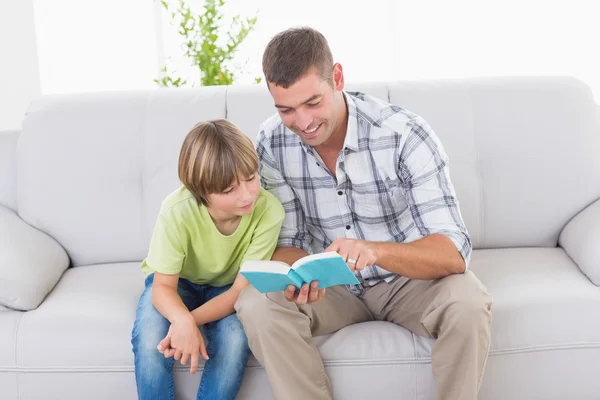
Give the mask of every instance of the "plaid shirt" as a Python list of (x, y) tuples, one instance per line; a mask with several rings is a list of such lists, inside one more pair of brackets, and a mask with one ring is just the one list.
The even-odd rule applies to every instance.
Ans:
[[(447, 236), (455, 245), (467, 264), (471, 253), (471, 244), (449, 176), (448, 159), (441, 143), (433, 131), (422, 118), (406, 110), (358, 92), (344, 92), (348, 110), (348, 123), (344, 146), (337, 159), (336, 176), (331, 174), (314, 149), (303, 143), (297, 135), (285, 127), (278, 114), (263, 122), (257, 140), (257, 150), (260, 162), (259, 171), (263, 187), (275, 195), (283, 204), (286, 214), (277, 246), (299, 247), (310, 253), (322, 252), (337, 238), (351, 238), (365, 240), (404, 243), (413, 241), (435, 233)], [(373, 285), (383, 280), (390, 281), (397, 275), (375, 265), (356, 273), (362, 284)], [(362, 287), (347, 286), (349, 290), (358, 295), (362, 294)]]

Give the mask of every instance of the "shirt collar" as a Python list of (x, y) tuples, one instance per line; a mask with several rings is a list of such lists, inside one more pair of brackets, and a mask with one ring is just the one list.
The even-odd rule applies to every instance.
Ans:
[(359, 151), (359, 136), (358, 127), (357, 108), (354, 99), (347, 92), (343, 91), (344, 99), (345, 97), (348, 113), (348, 117), (346, 134), (344, 143), (344, 147), (354, 151)]

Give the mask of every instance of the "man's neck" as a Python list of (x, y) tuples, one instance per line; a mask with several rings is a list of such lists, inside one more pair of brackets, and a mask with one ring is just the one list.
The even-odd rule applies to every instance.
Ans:
[(342, 93), (342, 100), (341, 109), (342, 116), (338, 122), (330, 138), (324, 143), (314, 148), (320, 156), (325, 160), (325, 158), (334, 157), (336, 160), (339, 153), (343, 148), (346, 136), (348, 123), (348, 108)]

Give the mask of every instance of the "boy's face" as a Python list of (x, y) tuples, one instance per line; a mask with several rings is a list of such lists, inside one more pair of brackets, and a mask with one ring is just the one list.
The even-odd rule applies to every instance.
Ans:
[(276, 107), (283, 122), (288, 128), (298, 135), (303, 142), (312, 147), (316, 147), (326, 142), (334, 132), (345, 111), (345, 105), (341, 91), (344, 86), (343, 72), (340, 64), (335, 64), (333, 71), (333, 88), (328, 81), (323, 80), (315, 69), (310, 72), (286, 89), (269, 82), (269, 88)]
[(209, 203), (208, 207), (214, 211), (217, 211), (220, 217), (229, 218), (237, 216), (243, 216), (252, 212), (255, 203), (260, 191), (260, 184), (257, 172), (249, 176), (245, 177), (239, 176), (239, 182), (233, 182), (226, 190), (221, 193), (213, 193), (208, 195), (208, 199)]

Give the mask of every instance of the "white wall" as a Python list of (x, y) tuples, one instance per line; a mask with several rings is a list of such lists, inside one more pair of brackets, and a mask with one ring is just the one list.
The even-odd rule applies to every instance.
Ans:
[(153, 0), (34, 0), (35, 13), (41, 77), (42, 94), (78, 92), (145, 89), (157, 87), (152, 80), (157, 76), (157, 69), (156, 41)]
[(30, 101), (41, 94), (34, 22), (34, 16), (32, 0), (0, 0), (0, 130), (19, 129), (25, 112)]

